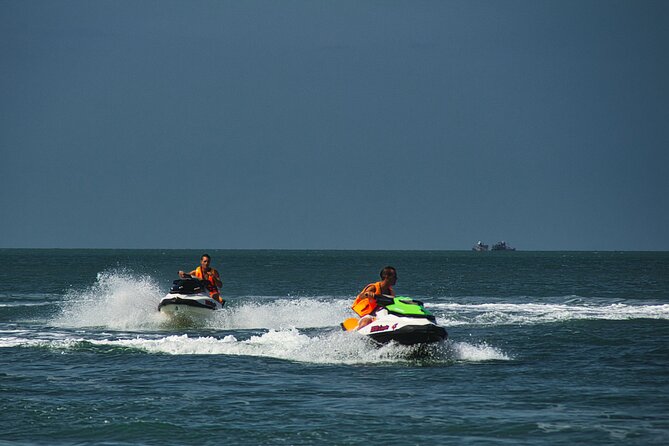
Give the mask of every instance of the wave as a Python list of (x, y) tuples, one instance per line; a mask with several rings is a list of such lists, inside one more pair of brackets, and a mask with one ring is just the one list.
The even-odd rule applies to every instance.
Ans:
[(278, 331), (274, 330), (245, 339), (240, 339), (230, 334), (220, 338), (209, 336), (192, 337), (188, 335), (171, 335), (157, 338), (139, 337), (120, 339), (95, 339), (75, 338), (53, 339), (33, 339), (21, 337), (3, 337), (0, 341), (0, 347), (39, 347), (69, 350), (78, 350), (90, 348), (91, 346), (130, 349), (155, 354), (184, 355), (222, 355), (264, 357), (306, 363), (339, 365), (390, 364), (414, 363), (418, 362), (437, 365), (461, 362), (508, 361), (511, 357), (497, 348), (484, 343), (477, 344), (450, 341), (445, 343), (419, 347), (390, 344), (379, 347), (354, 334), (341, 332), (331, 332), (310, 336), (296, 329)]
[(584, 304), (580, 305), (531, 303), (484, 303), (478, 304), (439, 303), (428, 306), (442, 323), (448, 326), (479, 325), (531, 325), (579, 320), (594, 320), (669, 319), (669, 304), (655, 305), (635, 305), (618, 303), (603, 305)]
[(15, 302), (11, 303), (0, 303), (0, 308), (11, 308), (32, 307), (40, 307), (46, 305), (42, 302)]

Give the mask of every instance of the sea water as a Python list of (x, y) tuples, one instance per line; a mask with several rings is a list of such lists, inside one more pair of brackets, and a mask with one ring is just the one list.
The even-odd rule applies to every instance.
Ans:
[[(156, 309), (179, 270), (190, 270), (198, 264), (201, 251), (171, 250), (1, 250), (0, 260), (0, 444), (212, 445), (225, 444), (386, 444), (529, 444), (552, 445), (669, 444), (669, 253), (595, 252), (224, 251), (210, 250), (213, 266), (221, 272), (226, 308), (210, 320), (194, 325), (174, 324)], [(341, 332), (338, 323), (353, 315), (349, 307), (356, 292), (377, 279), (379, 270), (388, 264), (398, 268), (397, 293), (421, 300), (450, 334), (447, 342), (423, 348), (394, 345), (379, 347), (351, 333)]]

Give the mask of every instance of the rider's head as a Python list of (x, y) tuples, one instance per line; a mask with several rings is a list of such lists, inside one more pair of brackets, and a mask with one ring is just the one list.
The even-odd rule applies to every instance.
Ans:
[(380, 272), (380, 278), (383, 280), (387, 280), (393, 285), (396, 283), (397, 279), (397, 273), (395, 268), (391, 266), (385, 266)]
[(210, 265), (211, 259), (209, 255), (209, 254), (204, 253), (201, 257), (201, 266), (204, 268), (208, 268)]

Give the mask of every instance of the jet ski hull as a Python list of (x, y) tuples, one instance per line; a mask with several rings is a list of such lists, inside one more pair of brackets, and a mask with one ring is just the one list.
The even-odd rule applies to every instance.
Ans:
[(221, 304), (208, 296), (177, 296), (169, 294), (163, 298), (159, 304), (158, 309), (160, 312), (172, 317), (206, 318), (223, 308)]
[(174, 281), (169, 293), (160, 301), (158, 308), (159, 311), (173, 318), (186, 318), (195, 320), (209, 317), (217, 311), (223, 308), (225, 301), (221, 302), (212, 298), (209, 294), (206, 287), (206, 282), (196, 279), (189, 278), (185, 279), (178, 279)]
[(411, 345), (441, 342), (447, 339), (448, 335), (447, 331), (442, 327), (438, 325), (428, 318), (408, 317), (403, 317), (392, 314), (388, 314), (386, 310), (381, 310), (371, 322), (365, 324), (364, 318), (361, 326), (356, 329), (357, 333), (364, 335), (376, 342), (380, 344), (385, 344), (393, 341), (403, 345)]
[(406, 326), (392, 331), (370, 334), (369, 337), (378, 343), (385, 344), (393, 341), (403, 345), (411, 345), (441, 342), (447, 339), (447, 333), (445, 329), (436, 325), (427, 325), (425, 326)]

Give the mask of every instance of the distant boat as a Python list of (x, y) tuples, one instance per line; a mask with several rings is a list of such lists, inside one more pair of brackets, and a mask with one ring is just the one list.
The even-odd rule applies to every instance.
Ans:
[(515, 251), (516, 249), (508, 245), (504, 240), (493, 245), (492, 250), (495, 251)]
[(477, 241), (479, 242), (473, 246), (472, 249), (473, 251), (482, 252), (488, 251), (489, 246), (487, 244), (483, 244), (481, 241)]

